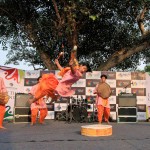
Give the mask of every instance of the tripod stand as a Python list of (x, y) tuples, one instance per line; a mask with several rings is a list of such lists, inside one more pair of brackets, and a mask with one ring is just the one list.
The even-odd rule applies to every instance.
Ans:
[(66, 110), (64, 110), (57, 114), (59, 115), (56, 116), (56, 120), (61, 120), (65, 121), (69, 123), (71, 123), (73, 119), (73, 114), (72, 113), (73, 107), (72, 102), (70, 102), (72, 98), (71, 96), (69, 100), (67, 100), (66, 105)]
[(88, 113), (87, 115), (87, 111), (85, 107), (84, 106), (83, 107), (81, 103), (79, 106), (79, 103), (78, 105), (76, 100), (76, 103), (74, 103), (73, 103), (75, 99), (72, 97), (71, 96), (68, 103), (68, 100), (66, 104), (67, 104), (66, 110), (61, 112), (57, 117), (58, 120), (63, 120), (69, 123), (70, 123), (74, 120), (76, 122), (82, 122), (86, 121), (87, 117)]

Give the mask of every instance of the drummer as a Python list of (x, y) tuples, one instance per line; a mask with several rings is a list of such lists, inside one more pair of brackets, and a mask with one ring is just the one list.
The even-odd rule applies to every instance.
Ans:
[[(4, 116), (5, 114), (5, 108), (6, 110), (5, 105), (6, 104), (0, 104), (0, 129), (6, 129), (3, 125)], [(4, 82), (3, 78), (0, 77), (0, 93), (2, 93), (7, 92)]]
[[(101, 75), (101, 79), (100, 79), (100, 82), (96, 86), (94, 90), (94, 94), (97, 94), (97, 96), (96, 96), (96, 101), (95, 100), (96, 108), (97, 108), (97, 111), (98, 113), (97, 113), (97, 116), (98, 116), (98, 121), (101, 124), (102, 123), (103, 115), (104, 115), (104, 120), (105, 120), (105, 122), (107, 122), (109, 124), (109, 116), (110, 116), (110, 104), (108, 99), (111, 94), (111, 89), (110, 86), (106, 83), (107, 76), (105, 74)], [(106, 88), (107, 91), (101, 90), (102, 92), (100, 92), (100, 89), (97, 89), (100, 88), (100, 86), (99, 85), (101, 84), (102, 85), (102, 82), (104, 86), (104, 83), (105, 83), (105, 87), (108, 87)], [(107, 94), (104, 93), (104, 95), (108, 95), (107, 97), (104, 97), (102, 92), (107, 92)], [(102, 89), (103, 87), (101, 87)]]

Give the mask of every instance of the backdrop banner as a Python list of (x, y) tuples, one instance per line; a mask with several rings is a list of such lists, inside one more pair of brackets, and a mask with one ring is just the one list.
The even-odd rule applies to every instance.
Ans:
[(23, 70), (18, 69), (14, 68), (7, 67), (3, 66), (0, 66), (0, 78), (1, 76), (4, 80), (8, 93), (8, 94), (10, 97), (9, 101), (6, 105), (6, 108), (5, 119), (13, 119), (14, 104), (15, 100), (15, 93), (23, 93), (24, 91), (24, 79), (25, 71)]
[[(107, 77), (107, 82), (110, 86), (112, 90), (112, 94), (110, 98), (109, 99), (111, 107), (111, 116), (113, 120), (116, 120), (117, 116), (118, 106), (118, 94), (122, 93), (135, 93), (137, 96), (137, 119), (141, 121), (145, 121), (148, 116), (149, 118), (150, 114), (150, 76), (148, 73), (140, 72), (120, 72), (100, 71), (94, 71), (91, 73), (87, 73), (77, 82), (73, 85), (73, 89), (77, 90), (76, 91), (74, 96), (73, 94), (73, 96), (75, 100), (79, 100), (84, 99), (88, 103), (89, 107), (87, 110), (89, 113), (96, 110), (94, 108), (95, 99), (96, 95), (93, 94), (93, 91), (97, 83), (99, 82), (101, 74), (106, 74), (108, 78)], [(3, 78), (10, 96), (11, 97), (7, 105), (6, 106), (7, 110), (6, 113), (5, 118), (12, 118), (13, 116), (13, 112), (15, 97), (15, 93), (29, 93), (31, 87), (37, 83), (37, 78), (41, 75), (47, 73), (54, 73), (58, 79), (62, 79), (58, 75), (58, 70), (47, 71), (27, 70), (29, 71), (19, 70), (19, 69), (0, 66), (0, 77), (2, 77)], [(48, 114), (47, 119), (54, 119), (55, 114), (55, 110), (56, 112), (64, 110), (66, 106), (65, 105), (64, 103), (68, 102), (70, 100), (67, 98), (62, 98), (60, 101), (55, 103), (53, 107), (55, 108), (53, 109), (49, 109), (49, 113)], [(47, 105), (50, 101), (46, 101)], [(146, 114), (146, 109), (147, 111), (147, 117)]]

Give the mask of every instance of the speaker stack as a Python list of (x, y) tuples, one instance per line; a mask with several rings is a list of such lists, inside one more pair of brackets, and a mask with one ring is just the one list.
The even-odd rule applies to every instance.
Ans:
[(29, 94), (21, 93), (16, 93), (15, 97), (15, 101), (14, 114), (14, 123), (26, 123), (31, 122), (31, 115), (30, 106), (28, 102), (28, 101), (30, 97), (30, 96)]
[(117, 122), (120, 123), (136, 123), (137, 121), (137, 103), (136, 94), (128, 93), (123, 93), (124, 94), (120, 94), (118, 97), (118, 109)]

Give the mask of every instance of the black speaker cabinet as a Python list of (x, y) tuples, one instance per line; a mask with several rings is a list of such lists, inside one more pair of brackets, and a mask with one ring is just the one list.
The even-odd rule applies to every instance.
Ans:
[(136, 116), (137, 114), (137, 108), (135, 107), (118, 107), (118, 116)]
[(29, 103), (28, 102), (28, 101), (31, 96), (31, 95), (24, 93), (16, 93), (15, 96), (15, 107), (30, 107)]
[(137, 117), (135, 116), (132, 117), (130, 116), (131, 117), (127, 116), (125, 117), (118, 117), (117, 119), (119, 124), (120, 123), (136, 123), (137, 121)]
[(121, 107), (135, 107), (137, 104), (136, 94), (128, 93), (123, 93), (125, 94), (120, 94), (118, 97), (118, 106)]
[(27, 123), (31, 122), (31, 116), (27, 115), (29, 116), (24, 115), (26, 116), (22, 115), (17, 115), (15, 116), (14, 117), (14, 123)]
[(117, 120), (118, 123), (130, 123), (128, 122), (132, 123), (136, 123), (137, 121), (137, 108), (135, 107), (118, 107), (118, 111)]
[(30, 107), (14, 107), (14, 123), (26, 123), (31, 122), (31, 112)]

